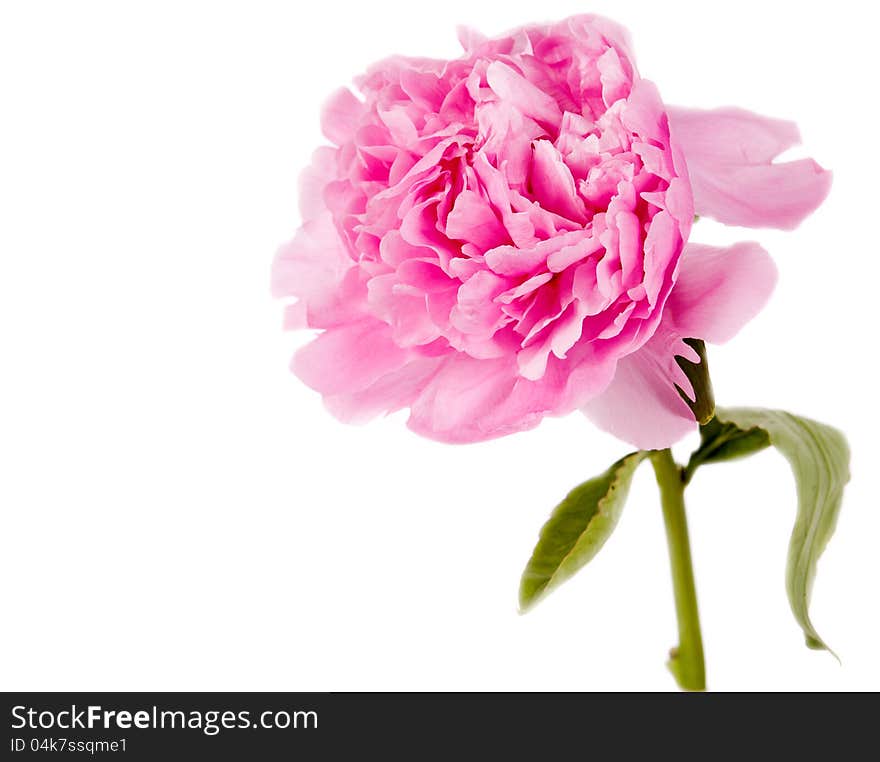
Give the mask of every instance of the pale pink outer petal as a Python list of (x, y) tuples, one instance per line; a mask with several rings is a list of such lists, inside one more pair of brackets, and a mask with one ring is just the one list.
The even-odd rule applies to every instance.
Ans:
[(358, 118), (364, 109), (363, 105), (348, 88), (340, 88), (326, 101), (322, 112), (321, 121), (322, 132), (332, 142), (337, 145), (342, 145), (353, 138), (358, 126)]
[(325, 328), (362, 318), (367, 294), (366, 289), (336, 230), (329, 211), (302, 224), (293, 240), (280, 247), (273, 262), (271, 283), (272, 293), (276, 298), (295, 297), (301, 300), (289, 317), (296, 325), (304, 322), (311, 328)]
[(679, 278), (667, 302), (666, 309), (672, 322), (682, 337), (699, 338), (718, 344), (728, 341), (749, 321), (756, 316), (768, 301), (777, 281), (777, 269), (772, 259), (758, 243), (742, 242), (726, 248), (691, 243), (686, 246), (681, 261)]
[(777, 155), (800, 142), (800, 136), (795, 123), (761, 116), (735, 107), (704, 111), (669, 106), (667, 110), (672, 135), (685, 157), (693, 190), (696, 213), (714, 218), (726, 224), (753, 227), (772, 227), (789, 230), (794, 228), (824, 201), (831, 187), (831, 174), (811, 159), (772, 163)]
[(412, 359), (398, 369), (382, 376), (365, 389), (336, 395), (328, 395), (324, 397), (324, 403), (327, 409), (343, 423), (363, 423), (380, 415), (387, 414), (408, 407), (439, 369), (445, 358), (438, 357), (419, 357)]
[(444, 358), (421, 356), (397, 346), (392, 339), (390, 326), (367, 317), (360, 322), (328, 329), (297, 352), (293, 359), (292, 370), (303, 382), (323, 395), (325, 407), (340, 420), (347, 423), (362, 423), (378, 415), (409, 407), (441, 365)]
[(349, 268), (353, 267), (353, 262), (346, 252), (328, 211), (302, 225), (292, 240), (280, 247), (273, 262), (271, 282), (272, 294), (275, 298), (286, 297), (309, 298), (331, 296)]
[(392, 340), (390, 326), (374, 318), (366, 318), (361, 321), (331, 328), (325, 331), (295, 354), (291, 369), (307, 385), (325, 395), (336, 395), (365, 390), (383, 376), (401, 367), (409, 358), (409, 352), (397, 346)]
[(640, 349), (619, 362), (612, 382), (605, 391), (582, 407), (583, 412), (599, 427), (641, 449), (662, 449), (670, 446), (697, 426), (692, 414), (675, 387), (676, 383), (689, 394), (692, 390), (674, 358), (677, 354), (696, 361), (691, 349), (682, 342), (682, 338), (698, 338), (715, 343), (723, 343), (733, 337), (766, 303), (776, 283), (777, 269), (768, 254), (756, 243), (744, 242), (725, 249), (688, 243), (681, 260), (679, 277), (666, 305), (662, 321), (655, 335)]
[[(525, 420), (520, 414), (512, 417), (503, 415), (503, 407), (514, 392), (517, 380), (510, 358), (500, 358), (496, 360), (475, 360), (464, 355), (448, 357), (442, 368), (426, 387), (412, 406), (408, 426), (422, 436), (449, 443), (468, 443), (527, 429), (537, 424), (545, 410), (535, 411), (534, 421)], [(490, 425), (486, 419), (493, 418), (508, 418), (508, 429), (500, 432), (497, 425)]]
[(539, 381), (527, 380), (518, 374), (515, 359), (508, 357), (491, 360), (478, 360), (462, 354), (447, 358), (443, 366), (424, 388), (412, 405), (408, 426), (419, 435), (446, 443), (473, 443), (503, 436), (535, 427), (546, 416), (566, 415), (606, 388), (614, 372), (614, 362), (607, 359), (586, 358), (573, 370), (567, 369), (553, 357), (546, 372)]
[(640, 449), (664, 449), (697, 427), (692, 412), (676, 390), (674, 382), (688, 390), (686, 379), (674, 359), (676, 354), (690, 357), (691, 351), (669, 327), (662, 324), (650, 340), (637, 351), (619, 361), (612, 381), (606, 390), (581, 408), (587, 417), (600, 428)]
[(323, 196), (324, 188), (335, 179), (337, 149), (327, 146), (322, 146), (314, 151), (311, 163), (301, 173), (299, 177), (299, 206), (303, 224), (322, 215), (327, 209)]
[(581, 14), (572, 17), (562, 22), (574, 35), (584, 37), (589, 40), (591, 30), (598, 30), (606, 40), (620, 51), (626, 55), (630, 66), (635, 70), (635, 55), (628, 30), (619, 24), (605, 17), (589, 14)]
[[(304, 295), (302, 289), (308, 285), (309, 304), (304, 298), (287, 309), (287, 320), (313, 326), (317, 325), (328, 328), (295, 354), (290, 368), (305, 384), (322, 394), (327, 409), (343, 422), (358, 423), (410, 406), (446, 358), (419, 355), (410, 349), (399, 346), (394, 337), (394, 327), (361, 312), (357, 300), (347, 298), (344, 282), (336, 284), (341, 275), (331, 267), (323, 271), (318, 270), (312, 254), (312, 242), (302, 241), (308, 226), (304, 226), (294, 241), (281, 249), (275, 262), (274, 287), (279, 295)], [(327, 266), (332, 262), (325, 248), (320, 261)], [(343, 278), (357, 271), (347, 269)], [(324, 315), (341, 317), (337, 320), (327, 319)], [(319, 236), (317, 242), (333, 240)]]
[(471, 54), (482, 46), (488, 41), (487, 37), (478, 31), (470, 27), (459, 25), (456, 30), (459, 42), (466, 53)]

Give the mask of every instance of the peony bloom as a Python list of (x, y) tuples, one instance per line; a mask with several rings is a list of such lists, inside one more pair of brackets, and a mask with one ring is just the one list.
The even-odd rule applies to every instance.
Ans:
[(792, 228), (821, 203), (830, 186), (830, 174), (810, 160), (773, 164), (773, 158), (799, 140), (795, 125), (736, 110), (697, 111), (666, 107), (653, 84), (638, 75), (625, 30), (602, 18), (579, 16), (555, 24), (530, 26), (490, 41), (472, 32), (462, 33), (463, 57), (450, 61), (395, 57), (378, 63), (356, 81), (361, 98), (345, 88), (332, 97), (323, 114), (323, 132), (334, 146), (319, 148), (301, 180), (301, 230), (277, 255), (273, 272), (274, 294), (298, 299), (286, 309), (286, 327), (321, 329), (321, 333), (294, 356), (293, 372), (323, 396), (329, 409), (342, 420), (355, 421), (409, 407), (409, 426), (419, 434), (447, 442), (472, 442), (528, 429), (544, 418), (580, 409), (599, 426), (640, 448), (666, 448), (697, 424), (675, 387), (692, 391), (674, 356), (698, 359), (684, 337), (724, 343), (761, 309), (775, 285), (775, 267), (755, 242), (721, 249), (689, 242), (695, 212), (734, 225)]

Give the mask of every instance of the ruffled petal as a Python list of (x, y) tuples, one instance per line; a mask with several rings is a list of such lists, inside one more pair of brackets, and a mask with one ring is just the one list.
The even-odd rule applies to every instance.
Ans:
[(523, 114), (537, 121), (558, 126), (562, 118), (562, 113), (556, 101), (502, 61), (496, 61), (489, 64), (486, 70), (486, 80), (492, 89), (501, 100), (513, 106)]
[(304, 224), (293, 239), (278, 250), (272, 268), (272, 294), (276, 297), (295, 297), (302, 300), (297, 307), (292, 324), (296, 325), (304, 320), (311, 328), (325, 328), (351, 321), (361, 321), (365, 310), (367, 291), (361, 272), (355, 268), (335, 227), (328, 211)]
[(727, 248), (688, 243), (681, 259), (679, 276), (665, 307), (676, 328), (683, 337), (698, 338), (714, 343), (723, 343), (730, 339), (763, 308), (769, 299), (777, 280), (776, 266), (765, 250), (755, 242), (742, 242)]
[(795, 123), (765, 117), (739, 109), (695, 110), (669, 106), (667, 110), (672, 135), (684, 154), (693, 190), (696, 213), (714, 218), (726, 224), (753, 227), (773, 227), (788, 230), (794, 228), (820, 205), (827, 195), (831, 184), (831, 173), (810, 159), (779, 163), (771, 163), (777, 155), (800, 142), (800, 136)]
[(458, 195), (446, 223), (446, 232), (448, 236), (475, 244), (483, 251), (505, 243), (509, 240), (507, 232), (494, 213), (491, 206), (477, 193), (465, 190)]
[(337, 418), (346, 423), (363, 423), (379, 415), (390, 413), (410, 406), (445, 361), (444, 357), (418, 353), (398, 346), (392, 338), (393, 327), (367, 317), (359, 322), (328, 329), (297, 352), (293, 359), (292, 370), (304, 383), (322, 394), (326, 408)]
[(527, 380), (518, 374), (515, 361), (508, 357), (489, 360), (477, 360), (466, 355), (458, 355), (447, 359), (442, 368), (433, 376), (412, 405), (408, 426), (419, 435), (447, 443), (473, 443), (503, 436), (535, 427), (545, 415), (565, 415), (580, 406), (584, 400), (599, 393), (609, 384), (614, 370), (612, 362), (581, 358), (573, 370), (564, 366), (562, 362), (552, 358), (543, 377), (536, 381)]
[(358, 126), (358, 119), (363, 110), (363, 105), (348, 88), (340, 88), (326, 102), (323, 109), (321, 123), (322, 131), (326, 137), (336, 145), (342, 145), (353, 138)]
[(396, 345), (392, 339), (390, 326), (375, 319), (367, 318), (358, 322), (331, 328), (323, 332), (314, 340), (297, 351), (292, 361), (292, 370), (305, 384), (326, 396), (346, 395), (362, 391), (370, 387), (384, 376), (403, 367), (412, 356), (411, 352)]
[(307, 222), (324, 214), (327, 210), (323, 195), (327, 185), (335, 180), (337, 149), (326, 146), (321, 146), (313, 154), (311, 164), (300, 173), (299, 184), (299, 204), (302, 221)]
[(534, 195), (543, 208), (575, 221), (584, 222), (586, 218), (584, 204), (578, 195), (573, 177), (558, 151), (549, 140), (538, 140), (533, 142), (533, 154), (530, 180)]
[(415, 399), (442, 365), (444, 357), (417, 357), (395, 370), (380, 377), (364, 389), (346, 393), (325, 396), (324, 401), (326, 408), (338, 419), (346, 423), (364, 423), (376, 417), (409, 407)]

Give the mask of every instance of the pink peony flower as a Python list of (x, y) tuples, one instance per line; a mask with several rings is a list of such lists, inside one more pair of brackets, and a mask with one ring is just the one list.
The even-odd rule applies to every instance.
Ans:
[(775, 156), (798, 141), (796, 126), (737, 110), (695, 111), (665, 107), (654, 85), (638, 75), (625, 31), (601, 17), (579, 16), (551, 25), (530, 26), (490, 41), (470, 31), (461, 34), (465, 55), (452, 61), (396, 57), (380, 62), (356, 81), (362, 99), (345, 88), (332, 97), (324, 112), (323, 131), (334, 147), (319, 147), (301, 182), (302, 228), (277, 255), (273, 275), (274, 294), (299, 300), (287, 308), (286, 326), (323, 331), (294, 356), (293, 372), (324, 396), (327, 407), (343, 421), (355, 421), (409, 407), (409, 426), (421, 435), (448, 442), (472, 442), (528, 429), (545, 417), (582, 409), (597, 425), (641, 448), (665, 448), (697, 425), (674, 386), (693, 391), (674, 357), (698, 358), (683, 337), (724, 343), (761, 309), (775, 284), (775, 266), (759, 245), (745, 242), (726, 249), (688, 243), (695, 211), (733, 225), (793, 227), (823, 201), (831, 176), (810, 160), (773, 164)]

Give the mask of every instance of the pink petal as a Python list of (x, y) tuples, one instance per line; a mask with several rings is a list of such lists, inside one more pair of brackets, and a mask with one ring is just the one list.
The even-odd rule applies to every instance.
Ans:
[(448, 443), (466, 443), (482, 441), (533, 428), (546, 415), (565, 415), (607, 387), (614, 371), (614, 362), (597, 356), (591, 347), (584, 347), (576, 357), (573, 349), (567, 362), (550, 357), (546, 372), (539, 381), (530, 381), (518, 375), (515, 361), (508, 357), (491, 360), (478, 360), (462, 355), (449, 357), (440, 371), (430, 379), (412, 405), (408, 426), (422, 436)]
[(664, 105), (655, 84), (649, 80), (638, 79), (633, 83), (631, 92), (625, 104), (622, 116), (624, 124), (628, 129), (644, 139), (655, 138), (666, 133)]
[(662, 449), (670, 446), (696, 427), (696, 422), (690, 409), (673, 386), (678, 384), (687, 391), (691, 389), (686, 378), (674, 359), (676, 354), (690, 357), (693, 353), (676, 334), (661, 324), (654, 336), (638, 350), (619, 361), (613, 379), (605, 391), (580, 408), (595, 425), (641, 449)]
[(604, 17), (590, 14), (581, 14), (560, 22), (575, 35), (583, 39), (589, 44), (594, 42), (593, 37), (594, 31), (601, 33), (602, 37), (617, 48), (617, 50), (625, 56), (629, 69), (634, 71), (634, 54), (628, 30), (624, 27)]
[(408, 426), (418, 434), (447, 443), (466, 443), (482, 441), (529, 429), (537, 425), (545, 414), (552, 413), (560, 398), (560, 379), (556, 377), (535, 382), (528, 381), (518, 376), (515, 365), (509, 357), (495, 360), (476, 360), (464, 355), (448, 358), (441, 370), (432, 378), (412, 406)]
[(443, 357), (422, 357), (412, 360), (400, 368), (381, 377), (365, 389), (355, 392), (324, 397), (325, 406), (336, 418), (346, 423), (363, 423), (377, 416), (389, 413), (408, 407), (430, 380), (442, 364)]
[(586, 235), (579, 240), (572, 244), (564, 246), (547, 257), (547, 267), (553, 273), (562, 272), (572, 265), (601, 250), (602, 243), (598, 235), (588, 236)]
[(300, 320), (304, 315), (309, 327), (326, 328), (348, 321), (359, 321), (364, 313), (366, 289), (360, 270), (355, 267), (334, 225), (329, 212), (325, 212), (320, 216), (305, 223), (298, 231), (294, 239), (280, 248), (276, 255), (272, 269), (272, 292), (275, 297), (295, 297), (303, 300), (303, 306), (295, 313)]
[(575, 271), (572, 288), (573, 295), (581, 302), (587, 315), (595, 315), (610, 305), (611, 299), (602, 294), (598, 287), (596, 268), (590, 264), (578, 266)]
[(538, 121), (558, 126), (562, 118), (562, 113), (556, 101), (549, 95), (545, 93), (505, 63), (496, 60), (489, 64), (486, 71), (486, 78), (489, 85), (502, 101), (509, 103), (517, 108), (521, 113)]
[(669, 107), (667, 111), (673, 136), (685, 156), (693, 189), (696, 212), (732, 225), (793, 229), (822, 203), (830, 189), (832, 175), (810, 159), (773, 164), (772, 160), (783, 151), (801, 141), (797, 128), (792, 122), (773, 119), (732, 108), (705, 111)]
[(283, 325), (284, 330), (298, 330), (308, 327), (308, 321), (307, 308), (306, 304), (302, 299), (292, 304), (287, 305), (284, 310)]
[(464, 50), (469, 55), (473, 53), (488, 41), (487, 37), (475, 29), (460, 24), (456, 29), (459, 42)]
[(773, 290), (777, 279), (776, 267), (769, 255), (757, 243), (745, 242), (724, 248), (688, 243), (681, 259), (678, 279), (667, 302), (666, 308), (682, 336), (703, 339), (715, 343), (723, 343), (731, 338), (764, 307)]
[(395, 274), (373, 277), (368, 284), (368, 302), (374, 315), (390, 325), (392, 329), (391, 337), (398, 346), (403, 348), (427, 344), (438, 338), (440, 334), (436, 324), (430, 319), (424, 293), (399, 283)]
[(503, 304), (508, 304), (521, 297), (533, 292), (553, 278), (553, 273), (542, 273), (533, 276), (517, 286), (504, 292), (497, 297), (497, 301)]
[[(490, 438), (494, 435), (484, 421), (486, 417), (499, 410), (502, 403), (513, 390), (517, 376), (509, 361), (505, 359), (491, 360), (476, 360), (463, 355), (449, 357), (439, 372), (425, 388), (412, 406), (408, 426), (418, 434), (444, 442), (472, 442)], [(528, 425), (522, 425), (518, 430), (527, 429)]]
[(669, 212), (663, 211), (655, 215), (648, 230), (644, 245), (644, 267), (645, 277), (644, 282), (648, 302), (653, 306), (659, 301), (669, 272), (669, 264), (675, 261), (674, 253), (681, 244), (681, 230)]
[(589, 234), (581, 230), (577, 230), (559, 234), (552, 238), (537, 242), (531, 247), (499, 246), (485, 253), (485, 262), (491, 270), (499, 275), (516, 276), (532, 274), (535, 269), (545, 264), (549, 256), (555, 252), (562, 251), (566, 246), (581, 245)]
[(340, 146), (353, 138), (358, 128), (360, 115), (363, 109), (363, 104), (346, 88), (341, 88), (334, 93), (325, 104), (322, 114), (321, 124), (324, 135), (333, 143)]
[(533, 153), (530, 178), (532, 192), (543, 208), (575, 221), (583, 222), (585, 218), (585, 209), (583, 201), (579, 198), (571, 172), (563, 161), (559, 152), (549, 140), (538, 140), (533, 143)]
[(520, 375), (531, 381), (538, 381), (544, 376), (552, 347), (553, 335), (551, 330), (539, 340), (522, 349), (517, 355), (517, 361)]
[(332, 396), (365, 390), (384, 376), (401, 368), (411, 358), (411, 352), (400, 348), (392, 340), (390, 326), (380, 321), (367, 317), (359, 322), (328, 329), (296, 353), (292, 365), (293, 372), (306, 384), (326, 396)]
[(336, 179), (336, 163), (337, 149), (325, 145), (315, 150), (313, 154), (311, 164), (301, 172), (299, 179), (299, 207), (303, 222), (307, 222), (319, 216), (327, 210), (323, 195), (324, 189), (328, 184)]
[(329, 298), (339, 286), (345, 275), (354, 265), (339, 235), (329, 212), (325, 212), (318, 217), (305, 222), (297, 232), (293, 240), (280, 247), (273, 262), (271, 284), (273, 297)]
[(457, 302), (450, 315), (451, 322), (456, 328), (464, 333), (473, 334), (486, 338), (491, 337), (507, 319), (498, 305), (494, 303), (494, 299), (509, 287), (508, 281), (487, 271), (479, 271), (459, 287)]
[(401, 87), (414, 101), (427, 109), (436, 112), (440, 110), (444, 99), (449, 89), (444, 86), (442, 79), (432, 72), (428, 71), (423, 72), (413, 68), (404, 68), (400, 74), (400, 81)]
[(598, 58), (596, 64), (600, 74), (603, 98), (606, 106), (610, 106), (616, 101), (627, 96), (630, 89), (630, 78), (624, 70), (618, 53), (615, 48), (610, 48)]
[(456, 198), (454, 206), (447, 219), (446, 228), (447, 235), (451, 238), (474, 243), (484, 251), (510, 241), (507, 232), (486, 201), (480, 196), (472, 191), (464, 190)]
[(442, 292), (459, 285), (457, 280), (448, 277), (440, 267), (438, 263), (421, 259), (408, 259), (400, 264), (395, 272), (400, 283), (412, 286), (425, 293), (431, 293)]

